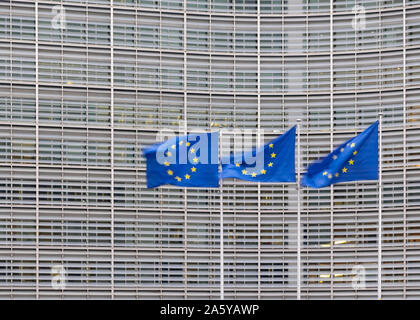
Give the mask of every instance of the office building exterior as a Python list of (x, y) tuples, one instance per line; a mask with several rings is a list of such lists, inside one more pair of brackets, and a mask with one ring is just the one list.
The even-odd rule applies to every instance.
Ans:
[[(234, 299), (419, 299), (420, 295), (420, 0), (334, 1), (326, 0), (116, 0), (18, 1), (0, 1), (0, 299), (38, 298), (43, 299), (92, 298), (115, 299), (218, 299), (220, 295), (220, 215), (223, 210), (224, 258), (224, 297)], [(378, 202), (379, 186), (377, 181), (340, 184), (319, 190), (303, 188), (298, 206), (296, 184), (258, 184), (225, 179), (222, 189), (145, 188), (145, 163), (140, 150), (154, 141), (162, 128), (181, 132), (192, 129), (223, 130), (227, 136), (243, 131), (262, 132), (267, 142), (302, 120), (300, 139), (301, 172), (313, 161), (375, 122), (380, 112), (384, 114), (382, 136), (382, 207)], [(303, 236), (299, 247), (297, 240), (298, 228)], [(299, 208), (302, 223), (297, 225)]]

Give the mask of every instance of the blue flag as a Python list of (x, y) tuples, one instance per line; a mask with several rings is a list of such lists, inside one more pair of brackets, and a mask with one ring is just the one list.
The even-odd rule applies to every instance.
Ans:
[(285, 133), (267, 144), (257, 151), (256, 149), (240, 154), (232, 155), (228, 158), (222, 160), (222, 179), (229, 178), (234, 178), (256, 182), (296, 182), (295, 171), (295, 141), (296, 125)]
[(360, 134), (345, 142), (327, 156), (321, 160), (313, 163), (308, 167), (307, 171), (302, 180), (302, 185), (314, 188), (322, 188), (336, 183), (363, 180), (378, 180), (378, 121), (377, 121)]
[(161, 185), (168, 184), (184, 187), (219, 187), (218, 162), (218, 133), (197, 133), (173, 138), (161, 143), (147, 147), (143, 150), (143, 154), (146, 158), (147, 169), (146, 171), (148, 188), (153, 188)]

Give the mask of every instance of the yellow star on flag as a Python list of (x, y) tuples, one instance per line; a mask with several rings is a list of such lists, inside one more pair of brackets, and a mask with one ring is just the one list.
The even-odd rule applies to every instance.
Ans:
[(193, 158), (193, 162), (196, 163), (198, 162), (198, 158), (194, 157), (196, 158)]
[(168, 161), (165, 161), (164, 165), (167, 166), (169, 166), (170, 165)]
[(264, 169), (262, 170), (261, 171), (262, 174), (266, 174), (266, 170)]
[(241, 165), (238, 163), (236, 163), (236, 167), (239, 167)]
[(268, 165), (268, 167), (272, 167), (273, 165), (273, 163), (271, 161)]
[(325, 176), (329, 173), (326, 171), (324, 171), (323, 174)]
[(182, 139), (179, 143), (180, 146), (182, 146), (184, 141)]
[(244, 170), (242, 170), (242, 174), (245, 175), (247, 174), (247, 172), (244, 168)]
[(171, 148), (174, 149), (176, 148), (176, 145), (172, 145)]
[(273, 148), (273, 144), (269, 144), (269, 148)]
[(185, 177), (188, 181), (189, 177), (190, 179), (190, 175), (186, 174)]
[(349, 165), (353, 165), (354, 164), (354, 160), (352, 159), (351, 159), (347, 162), (349, 162)]
[(195, 153), (195, 149), (193, 148), (191, 148), (190, 151), (191, 153)]
[(252, 174), (252, 177), (256, 177), (256, 173), (254, 171)]
[(356, 149), (353, 153), (353, 155), (356, 155), (358, 152)]
[(173, 175), (173, 171), (171, 170), (169, 170), (167, 171), (168, 175)]
[(196, 168), (194, 167), (192, 167), (191, 170), (192, 172), (196, 172)]
[(275, 158), (276, 156), (277, 155), (273, 152), (271, 155), (271, 158)]
[(186, 145), (187, 147), (190, 146), (190, 142), (187, 142)]
[(355, 147), (355, 143), (352, 143), (351, 146), (351, 148), (354, 148)]
[(336, 174), (335, 172), (335, 177), (338, 177), (339, 175), (338, 171)]
[(342, 170), (343, 173), (347, 173), (347, 168), (345, 166)]
[(333, 158), (335, 161), (337, 159), (337, 155), (334, 155)]
[(181, 178), (177, 176), (177, 177), (174, 178), (179, 182), (182, 180)]

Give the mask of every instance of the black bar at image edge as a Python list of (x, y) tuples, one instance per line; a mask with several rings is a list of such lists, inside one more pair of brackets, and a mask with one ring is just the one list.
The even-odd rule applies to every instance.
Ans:
[[(98, 316), (104, 315), (111, 319), (121, 320), (128, 317), (136, 319), (266, 319), (300, 319), (304, 317), (308, 319), (315, 319), (319, 317), (339, 319), (351, 317), (357, 319), (368, 310), (375, 313), (382, 312), (389, 316), (393, 314), (397, 316), (402, 309), (405, 314), (409, 312), (408, 308), (412, 307), (418, 309), (419, 301), (351, 300), (264, 300), (140, 300), (132, 300), (128, 301), (118, 300), (109, 301), (89, 300), (59, 300), (49, 301), (43, 300), (39, 301), (31, 300), (4, 300), (0, 302), (0, 306), (5, 313), (9, 306), (15, 317), (30, 310), (32, 315), (43, 314), (47, 306), (57, 304), (53, 307), (65, 313), (67, 319), (79, 320), (79, 316), (86, 315), (86, 309), (90, 308), (93, 313)], [(29, 308), (17, 306), (20, 304), (29, 304)], [(403, 309), (399, 308), (398, 304), (403, 304)]]

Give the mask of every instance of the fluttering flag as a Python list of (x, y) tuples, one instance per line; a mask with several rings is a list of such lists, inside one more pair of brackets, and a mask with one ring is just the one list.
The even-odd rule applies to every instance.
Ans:
[(364, 131), (341, 145), (326, 157), (319, 161), (310, 164), (302, 180), (302, 185), (314, 188), (322, 188), (337, 183), (361, 180), (378, 180), (378, 121), (377, 121)]
[(295, 143), (296, 125), (282, 135), (273, 140), (258, 150), (254, 149), (250, 151), (239, 154), (234, 154), (229, 157), (222, 160), (222, 171), (221, 175), (222, 179), (233, 178), (256, 182), (296, 182), (295, 169)]
[(147, 147), (143, 151), (146, 161), (147, 168), (146, 172), (148, 188), (153, 188), (161, 185), (168, 184), (184, 187), (219, 187), (218, 158), (218, 132), (215, 133), (205, 133), (191, 134), (172, 138), (164, 142)]

